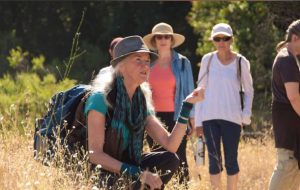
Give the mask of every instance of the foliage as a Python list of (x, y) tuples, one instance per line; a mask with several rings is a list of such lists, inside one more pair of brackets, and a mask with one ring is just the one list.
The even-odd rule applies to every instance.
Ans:
[(12, 29), (11, 31), (0, 31), (0, 37), (1, 35), (0, 42), (0, 76), (7, 72), (13, 73), (13, 70), (9, 65), (7, 58), (7, 54), (8, 55), (10, 50), (13, 48), (17, 47), (20, 42), (20, 37), (19, 39), (16, 35), (16, 30)]
[[(68, 76), (71, 69), (76, 60), (83, 52), (79, 53), (79, 32), (84, 16), (84, 11), (82, 17), (82, 18), (76, 31), (73, 40), (72, 48), (71, 48), (69, 60), (64, 66), (63, 70), (64, 74), (59, 82), (58, 82), (53, 74), (46, 73), (44, 66), (45, 57), (41, 55), (34, 57), (27, 51), (23, 51), (22, 48), (18, 46), (14, 49), (10, 50), (7, 59), (11, 67), (17, 70), (15, 75), (8, 74), (4, 75), (3, 79), (0, 79), (0, 92), (2, 92), (0, 96), (4, 101), (0, 103), (0, 118), (6, 117), (9, 120), (16, 118), (21, 119), (21, 123), (26, 123), (22, 121), (27, 119), (31, 120), (34, 118), (40, 117), (45, 111), (46, 102), (55, 92), (65, 90), (74, 85), (76, 81), (68, 79)], [(15, 125), (11, 126), (20, 129), (20, 131), (24, 131), (24, 125)], [(32, 56), (31, 63), (29, 60)]]
[[(0, 32), (7, 34), (4, 38), (14, 42), (14, 46), (4, 47), (3, 55), (7, 56), (10, 49), (19, 46), (35, 55), (39, 55), (43, 54), (45, 58), (44, 67), (60, 79), (64, 77), (64, 73), (59, 66), (65, 64), (69, 61), (73, 34), (76, 30), (81, 19), (81, 12), (86, 9), (86, 12), (79, 35), (81, 40), (78, 47), (82, 50), (86, 52), (71, 69), (69, 77), (85, 83), (89, 82), (92, 77), (91, 74), (99, 71), (99, 69), (109, 64), (110, 58), (108, 54), (108, 46), (113, 38), (119, 36), (125, 36), (138, 34), (142, 36), (150, 32), (152, 27), (159, 22), (166, 22), (172, 25), (175, 31), (184, 35), (187, 37), (185, 43), (177, 49), (184, 52), (194, 63), (197, 59), (194, 53), (196, 38), (192, 33), (192, 29), (186, 22), (185, 17), (191, 6), (191, 2), (126, 2), (122, 1), (116, 2), (105, 1), (99, 2), (80, 1), (72, 2), (55, 2), (51, 1), (43, 2), (35, 2), (5, 2), (1, 3), (0, 10), (2, 14), (0, 18)], [(0, 67), (0, 77), (4, 75), (8, 70), (8, 66), (4, 68)], [(7, 60), (0, 60), (1, 65), (8, 65)], [(17, 71), (12, 69), (9, 72), (13, 74)], [(0, 48), (2, 48), (2, 39), (0, 39)]]
[(0, 79), (0, 111), (1, 115), (5, 115), (7, 113), (11, 106), (16, 107), (19, 113), (19, 117), (24, 118), (28, 116), (29, 113), (32, 118), (40, 117), (45, 113), (46, 109), (47, 103), (51, 96), (56, 92), (68, 89), (75, 84), (75, 80), (66, 79), (62, 81), (57, 83), (54, 74), (48, 74), (41, 78), (35, 73), (19, 73), (14, 78), (8, 74), (4, 75), (4, 77)]
[(274, 23), (278, 29), (282, 30), (280, 31), (285, 31), (288, 27), (290, 23), (293, 23), (291, 22), (300, 18), (300, 11), (299, 13), (300, 2), (298, 1), (288, 1), (290, 2), (284, 1), (266, 1), (265, 3), (274, 19)]
[[(104, 64), (101, 60), (109, 60), (109, 59), (108, 54), (102, 52), (99, 48), (99, 47), (93, 45), (85, 41), (84, 40), (81, 44), (81, 48), (85, 50), (86, 51), (84, 55), (80, 57), (78, 57), (77, 63), (73, 65), (72, 70), (72, 72), (70, 72), (70, 78), (78, 78), (83, 79), (81, 78), (87, 79), (84, 81), (91, 81), (98, 73), (100, 68), (104, 67), (109, 65), (109, 61), (108, 62)], [(79, 73), (74, 71), (81, 71), (80, 73), (81, 77), (77, 77)]]
[[(48, 100), (55, 92), (65, 90), (75, 85), (76, 80), (71, 80), (66, 77), (58, 82), (56, 78), (53, 74), (46, 73), (44, 66), (45, 57), (42, 55), (35, 57), (27, 51), (24, 51), (21, 47), (17, 46), (16, 48), (10, 50), (7, 59), (11, 67), (17, 70), (17, 71), (14, 75), (6, 74), (0, 80), (0, 97), (3, 101), (0, 102), (0, 118), (14, 119), (16, 124), (19, 121), (13, 118), (18, 118), (21, 123), (24, 123), (23, 120), (33, 120), (34, 118), (41, 117), (45, 113)], [(68, 73), (78, 55), (77, 52), (79, 48), (77, 44), (73, 46), (75, 48), (74, 52), (71, 51), (70, 60), (66, 66), (65, 72)], [(10, 126), (18, 128), (20, 131), (24, 131), (24, 125), (16, 125)], [(74, 43), (78, 43), (75, 37)]]
[(40, 55), (37, 57), (32, 58), (32, 62), (31, 60), (33, 67), (32, 65), (32, 70), (35, 71), (41, 70), (45, 68), (44, 67), (45, 57), (42, 55)]
[[(254, 81), (255, 94), (254, 105), (254, 109), (266, 114), (266, 118), (270, 113), (271, 90), (270, 83), (272, 63), (276, 53), (275, 49), (276, 43), (280, 41), (279, 37), (283, 35), (281, 34), (274, 24), (274, 19), (268, 7), (264, 2), (249, 2), (243, 1), (241, 2), (193, 2), (193, 5), (188, 17), (188, 21), (196, 33), (202, 34), (198, 40), (198, 47), (196, 51), (198, 54), (202, 55), (214, 50), (213, 44), (209, 42), (210, 33), (213, 26), (218, 23), (223, 22), (230, 24), (234, 32), (234, 44), (233, 49), (242, 54), (250, 61), (251, 65), (252, 76)], [(256, 116), (262, 116), (261, 114)], [(261, 123), (257, 125), (263, 125)]]
[(23, 52), (22, 48), (18, 46), (16, 49), (11, 49), (9, 52), (10, 55), (7, 58), (9, 62), (11, 67), (13, 68), (17, 68), (17, 66), (19, 66), (26, 58), (27, 55), (28, 57), (28, 53), (27, 51)]
[[(44, 54), (43, 56), (42, 54), (36, 57), (28, 52), (29, 51), (24, 50), (19, 46), (15, 47), (17, 48), (11, 48), (13, 49), (9, 50), (9, 55), (5, 58), (8, 60), (9, 64), (9, 66), (15, 70), (17, 72), (35, 72), (39, 74), (41, 76), (47, 73), (44, 67), (45, 58)], [(31, 58), (31, 62), (30, 60)]]

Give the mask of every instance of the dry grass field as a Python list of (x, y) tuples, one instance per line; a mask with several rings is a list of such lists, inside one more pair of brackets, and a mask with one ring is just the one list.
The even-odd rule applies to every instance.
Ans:
[[(3, 127), (0, 131), (0, 190), (14, 190), (39, 189), (43, 190), (62, 189), (93, 189), (92, 185), (80, 174), (74, 174), (72, 175), (61, 168), (45, 166), (33, 159), (33, 146), (32, 130), (25, 130), (25, 135), (20, 135), (14, 130), (4, 130)], [(240, 175), (238, 186), (240, 190), (260, 190), (267, 189), (269, 179), (276, 160), (273, 140), (269, 138), (265, 138), (263, 141), (251, 140), (246, 142), (241, 140), (239, 151)], [(191, 179), (189, 189), (194, 190), (201, 190), (210, 189), (209, 180), (207, 160), (207, 154), (206, 157), (206, 162), (205, 166), (196, 167), (193, 157), (193, 150), (191, 141), (196, 139), (191, 139), (188, 144), (188, 160), (190, 169)], [(165, 189), (184, 189), (177, 184), (176, 175)], [(223, 172), (222, 179), (225, 188), (226, 178), (225, 172)]]

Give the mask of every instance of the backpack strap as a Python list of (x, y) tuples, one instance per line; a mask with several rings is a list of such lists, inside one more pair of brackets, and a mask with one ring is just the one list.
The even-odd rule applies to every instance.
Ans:
[(198, 85), (203, 79), (204, 77), (205, 76), (207, 75), (208, 76), (211, 63), (213, 56), (215, 52), (211, 52), (210, 55), (206, 70), (206, 71), (200, 78), (197, 82)]
[(240, 90), (239, 92), (240, 96), (241, 108), (243, 111), (244, 107), (244, 93), (242, 83), (242, 74), (241, 61), (242, 57), (239, 55), (237, 55), (237, 68), (238, 66), (237, 70), (238, 71), (237, 73), (237, 77), (239, 81), (240, 86)]
[[(76, 108), (74, 119), (70, 129), (69, 129), (67, 137), (67, 143), (70, 147), (71, 145), (70, 149), (71, 151), (80, 150), (81, 146), (82, 148), (83, 146), (84, 150), (88, 150), (88, 148), (87, 121), (84, 114), (84, 110), (85, 104), (88, 98), (91, 94), (91, 90), (87, 90), (85, 93), (85, 94), (81, 99), (77, 107)], [(78, 148), (80, 149), (75, 149)]]

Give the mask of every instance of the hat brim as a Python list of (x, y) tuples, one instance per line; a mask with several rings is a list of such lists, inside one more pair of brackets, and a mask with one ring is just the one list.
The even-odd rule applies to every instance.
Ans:
[(157, 50), (157, 49), (151, 42), (152, 38), (156, 35), (171, 35), (173, 38), (174, 43), (172, 44), (172, 48), (174, 48), (180, 45), (185, 41), (185, 37), (183, 35), (175, 33), (165, 33), (155, 32), (157, 33), (152, 33), (147, 35), (143, 37), (143, 39), (145, 43), (148, 47), (149, 49), (153, 50)]
[(150, 59), (150, 64), (151, 68), (153, 66), (155, 62), (158, 57), (158, 54), (155, 53), (147, 50), (139, 50), (131, 52), (130, 52), (121, 56), (118, 57), (110, 61), (110, 65), (111, 63), (112, 67), (115, 67), (117, 64), (118, 63), (123, 59), (128, 56), (135, 53), (149, 53)]

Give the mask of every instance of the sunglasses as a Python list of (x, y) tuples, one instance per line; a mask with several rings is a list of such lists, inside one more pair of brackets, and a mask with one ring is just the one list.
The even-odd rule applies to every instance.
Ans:
[(213, 37), (213, 41), (217, 42), (224, 41), (222, 42), (226, 42), (230, 40), (231, 40), (232, 37), (226, 36), (224, 37)]
[(155, 35), (155, 38), (159, 40), (163, 39), (163, 38), (167, 40), (171, 38), (171, 35)]

